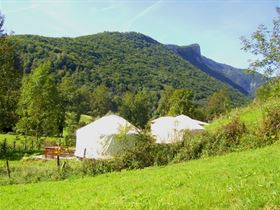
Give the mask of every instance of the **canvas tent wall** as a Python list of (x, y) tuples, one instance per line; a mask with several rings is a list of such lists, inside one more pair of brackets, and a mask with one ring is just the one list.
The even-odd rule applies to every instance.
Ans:
[[(110, 116), (105, 116), (81, 128), (76, 131), (76, 147), (75, 154), (77, 157), (81, 157), (98, 159), (102, 159), (111, 158), (114, 156), (124, 148), (132, 146), (135, 141), (136, 137), (138, 133), (136, 128), (131, 124), (123, 118), (115, 115), (108, 115)], [(120, 134), (125, 138), (119, 139)]]
[(192, 119), (189, 117), (184, 115), (180, 115), (176, 117), (169, 117), (171, 116), (156, 118), (158, 119), (153, 120), (151, 126), (151, 132), (155, 139), (156, 139), (156, 143), (172, 143), (178, 141), (182, 141), (184, 132), (187, 130), (194, 132), (204, 131), (204, 127), (202, 125), (208, 124), (197, 120)]

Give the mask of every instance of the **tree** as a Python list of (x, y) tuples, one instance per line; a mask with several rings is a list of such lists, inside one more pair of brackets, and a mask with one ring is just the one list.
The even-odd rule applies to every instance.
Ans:
[(21, 93), (19, 101), (18, 106), (17, 112), (20, 118), (19, 122), (17, 124), (17, 131), (26, 135), (36, 136), (37, 141), (41, 136), (57, 136), (61, 134), (62, 130), (63, 122), (64, 118), (64, 114), (59, 93), (54, 81), (54, 77), (50, 73), (51, 68), (50, 63), (44, 63), (34, 70), (30, 75), (23, 78), (23, 83), (21, 89)]
[(65, 144), (68, 146), (74, 146), (76, 137), (75, 133), (79, 126), (79, 121), (77, 119), (77, 114), (73, 112), (69, 112), (65, 113), (65, 123), (64, 132)]
[(274, 77), (276, 78), (269, 79), (271, 80), (267, 82), (257, 89), (256, 94), (256, 98), (261, 101), (264, 101), (270, 98), (274, 98), (278, 97), (279, 99), (280, 95), (280, 78), (278, 77)]
[(113, 95), (109, 88), (103, 85), (99, 85), (94, 91), (91, 96), (91, 104), (90, 102), (91, 107), (92, 115), (96, 117), (97, 116), (102, 116), (109, 112), (110, 111), (114, 111), (113, 108)]
[(5, 132), (7, 131), (11, 131), (17, 121), (17, 117), (15, 113), (18, 96), (18, 91), (20, 84), (20, 74), (17, 70), (16, 63), (16, 59), (14, 47), (4, 32), (2, 28), (4, 23), (4, 17), (0, 14), (0, 130)]
[(230, 108), (231, 104), (230, 98), (226, 90), (221, 90), (212, 94), (208, 99), (207, 106), (206, 111), (207, 109), (208, 119), (210, 119), (220, 114), (228, 112)]
[(158, 101), (157, 113), (159, 116), (163, 116), (167, 114), (169, 112), (170, 106), (170, 99), (173, 94), (175, 90), (172, 87), (168, 86), (161, 92), (161, 96), (159, 102)]
[(0, 37), (6, 36), (6, 35), (5, 31), (3, 27), (4, 27), (5, 17), (1, 12), (0, 10)]
[(59, 85), (59, 90), (60, 94), (62, 97), (64, 105), (65, 111), (70, 112), (79, 112), (77, 111), (78, 109), (77, 105), (78, 99), (77, 92), (78, 86), (74, 83), (72, 78), (70, 74), (68, 72), (62, 79)]
[(119, 111), (121, 116), (123, 117), (136, 126), (143, 128), (145, 127), (148, 121), (151, 117), (154, 109), (153, 108), (152, 98), (154, 98), (146, 91), (141, 91), (137, 93), (127, 92), (124, 94), (122, 103)]
[(242, 50), (246, 52), (250, 52), (258, 57), (258, 58), (250, 64), (250, 71), (259, 71), (264, 73), (269, 76), (275, 74), (279, 74), (280, 64), (280, 14), (278, 11), (278, 16), (273, 21), (273, 27), (269, 30), (265, 25), (260, 25), (256, 31), (252, 34), (250, 38), (240, 37), (243, 44)]
[(62, 79), (61, 83), (59, 85), (59, 91), (64, 105), (63, 106), (65, 110), (65, 112), (68, 112), (75, 113), (77, 122), (78, 122), (81, 114), (83, 114), (87, 113), (90, 109), (90, 89), (84, 86), (78, 86), (75, 81), (75, 80), (71, 75), (67, 73)]
[(87, 86), (83, 86), (79, 87), (76, 82), (75, 79), (71, 74), (67, 73), (62, 79), (60, 84), (59, 85), (59, 91), (61, 96), (64, 109), (65, 113), (64, 130), (64, 134), (65, 142), (67, 146), (73, 146), (75, 142), (75, 132), (79, 126), (79, 125), (81, 114), (87, 114), (90, 110), (90, 99), (91, 93), (88, 87)]
[(174, 91), (169, 100), (170, 107), (168, 113), (170, 115), (174, 116), (178, 115), (183, 114), (190, 116), (192, 116), (194, 111), (194, 106), (192, 101), (193, 97), (192, 91), (191, 90), (183, 89), (178, 89)]

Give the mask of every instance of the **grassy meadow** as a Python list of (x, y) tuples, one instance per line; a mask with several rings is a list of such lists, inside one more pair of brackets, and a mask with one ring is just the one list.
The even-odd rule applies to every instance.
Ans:
[(265, 148), (236, 153), (232, 153), (224, 156), (220, 156), (161, 167), (153, 167), (139, 170), (116, 172), (95, 177), (79, 179), (71, 179), (55, 182), (43, 182), (34, 184), (16, 185), (4, 186), (0, 187), (0, 209), (278, 209), (280, 206), (280, 145), (276, 144)]
[(242, 122), (248, 127), (254, 128), (254, 127), (259, 125), (262, 121), (266, 111), (272, 109), (276, 107), (279, 107), (279, 101), (276, 99), (272, 100), (270, 100), (266, 102), (254, 102), (245, 107), (241, 108), (236, 108), (230, 111), (229, 113), (225, 114), (209, 123), (210, 124), (206, 126), (207, 131), (214, 132), (218, 129), (229, 123), (230, 121), (234, 119), (238, 119)]

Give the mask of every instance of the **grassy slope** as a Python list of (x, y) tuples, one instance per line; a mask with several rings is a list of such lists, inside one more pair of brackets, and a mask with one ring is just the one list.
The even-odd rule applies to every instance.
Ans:
[(239, 108), (235, 109), (228, 114), (219, 118), (215, 120), (206, 127), (207, 130), (210, 131), (214, 131), (227, 124), (232, 120), (235, 118), (238, 118), (247, 125), (256, 124), (256, 126), (261, 119), (262, 117), (262, 112), (261, 107), (257, 106), (250, 105), (249, 107), (243, 108)]
[(267, 208), (272, 206), (279, 207), (280, 201), (280, 145), (276, 144), (265, 148), (238, 153), (234, 153), (224, 156), (192, 161), (180, 164), (176, 164), (165, 167), (153, 167), (142, 170), (129, 171), (102, 175), (93, 178), (75, 179), (57, 182), (45, 182), (34, 184), (19, 185), (0, 187), (0, 209), (118, 209), (143, 209), (147, 208), (158, 209), (208, 209), (212, 208), (235, 209), (250, 209)]
[(259, 125), (262, 120), (266, 110), (270, 110), (273, 108), (280, 107), (280, 104), (278, 99), (272, 99), (262, 103), (252, 103), (246, 107), (242, 108), (238, 108), (234, 109), (229, 113), (217, 119), (212, 122), (206, 127), (208, 131), (214, 131), (225, 125), (235, 118), (239, 118), (248, 128), (254, 129), (256, 127), (255, 126)]

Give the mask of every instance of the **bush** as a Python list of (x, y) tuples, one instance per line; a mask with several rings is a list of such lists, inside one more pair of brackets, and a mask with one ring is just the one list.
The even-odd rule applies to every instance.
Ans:
[(102, 160), (88, 159), (84, 159), (82, 163), (82, 170), (83, 174), (88, 175), (95, 175), (112, 172), (114, 171), (118, 171), (118, 168), (116, 167), (116, 163), (114, 159)]
[(264, 139), (268, 141), (267, 143), (273, 143), (278, 140), (280, 139), (280, 108), (278, 107), (276, 107), (276, 108), (268, 110), (265, 115), (261, 126), (259, 131), (260, 135), (264, 137)]
[(267, 139), (262, 136), (258, 135), (258, 133), (257, 131), (253, 133), (248, 133), (242, 136), (240, 140), (240, 144), (239, 148), (240, 150), (253, 149), (257, 148), (262, 147), (268, 144)]
[(180, 148), (173, 161), (174, 162), (180, 162), (195, 159), (197, 159), (201, 157), (204, 148), (205, 142), (206, 142), (204, 138), (207, 134), (205, 133), (198, 135), (185, 134), (184, 137), (184, 139), (180, 146)]
[(261, 101), (265, 101), (269, 99), (270, 98), (279, 98), (280, 96), (280, 78), (278, 77), (274, 77), (276, 78), (273, 78), (268, 82), (263, 85), (257, 89), (256, 94), (256, 98)]
[(226, 125), (222, 127), (222, 129), (218, 131), (221, 137), (225, 137), (223, 138), (229, 140), (229, 142), (227, 143), (233, 144), (235, 145), (239, 143), (239, 140), (240, 138), (246, 131), (247, 130), (245, 124), (242, 122), (237, 118), (236, 118), (231, 121), (231, 122)]
[(3, 142), (0, 143), (0, 158), (2, 158), (6, 157), (9, 149), (7, 142), (7, 139), (4, 139)]
[(141, 169), (153, 165), (153, 161), (154, 161), (152, 153), (152, 145), (147, 145), (145, 146), (139, 146), (129, 149), (125, 150), (120, 156), (116, 158), (117, 165), (121, 168), (124, 169)]
[(205, 133), (203, 137), (205, 142), (204, 143), (203, 155), (209, 156), (218, 155), (224, 154), (238, 149), (240, 146), (240, 140), (244, 134), (246, 134), (247, 130), (245, 124), (241, 122), (238, 118), (235, 118), (229, 123), (218, 130), (214, 133)]
[(135, 146), (130, 148), (127, 148), (119, 153), (116, 158), (116, 160), (118, 167), (122, 168), (133, 169), (139, 169), (153, 165), (153, 163), (154, 159), (152, 154), (154, 141), (149, 134), (148, 134), (144, 132), (144, 133), (138, 135), (137, 137)]
[(173, 161), (179, 151), (180, 147), (181, 147), (181, 143), (174, 143), (170, 144), (154, 144), (152, 150), (153, 161), (153, 165), (166, 165), (171, 162)]

